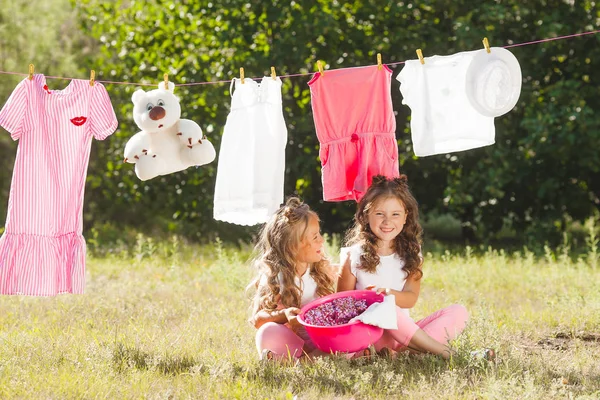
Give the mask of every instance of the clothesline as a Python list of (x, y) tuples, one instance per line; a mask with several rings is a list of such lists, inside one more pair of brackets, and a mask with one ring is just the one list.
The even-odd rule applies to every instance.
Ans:
[[(571, 38), (600, 33), (600, 30), (594, 30), (585, 32), (566, 35), (552, 38), (548, 38), (502, 46), (501, 47), (506, 49), (509, 48), (518, 47)], [(126, 82), (103, 80), (96, 80), (96, 82), (100, 82), (106, 84), (116, 84), (142, 86), (156, 86), (156, 83), (144, 83)], [(188, 86), (205, 85), (230, 83), (232, 80), (222, 80), (220, 81), (199, 82), (189, 83), (177, 84), (174, 86)], [(301, 73), (278, 75), (279, 78), (287, 78), (305, 76), (312, 76), (316, 72), (311, 72), (307, 73)], [(0, 71), (0, 74), (13, 75), (28, 76), (28, 74), (24, 73), (4, 71)], [(45, 76), (49, 79), (72, 80), (77, 78), (60, 77), (56, 76)], [(382, 64), (389, 66), (404, 64), (407, 61), (399, 61), (401, 62), (384, 63)], [(363, 68), (366, 66), (357, 66), (353, 67), (339, 68), (344, 69)], [(262, 77), (256, 77), (248, 79), (262, 79)]]

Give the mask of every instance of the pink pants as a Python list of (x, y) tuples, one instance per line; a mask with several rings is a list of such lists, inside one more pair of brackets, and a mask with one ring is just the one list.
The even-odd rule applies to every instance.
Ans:
[(303, 328), (296, 333), (286, 325), (273, 322), (269, 322), (262, 325), (257, 331), (255, 340), (259, 356), (262, 354), (263, 349), (267, 349), (271, 351), (276, 359), (299, 358), (305, 353), (309, 353), (315, 349), (314, 345)]
[[(381, 339), (374, 344), (377, 351), (384, 347), (399, 350), (408, 345), (418, 329), (422, 329), (434, 339), (445, 345), (463, 331), (468, 319), (468, 312), (463, 306), (455, 304), (438, 311), (416, 323), (397, 307), (398, 330), (385, 330)], [(305, 352), (309, 353), (316, 348), (303, 328), (297, 334), (286, 325), (269, 322), (261, 326), (256, 332), (256, 346), (260, 356), (264, 348), (271, 351), (277, 359), (300, 358)]]
[(461, 305), (455, 304), (438, 311), (425, 318), (415, 322), (397, 307), (397, 313), (398, 329), (392, 330), (385, 330), (382, 338), (373, 345), (378, 352), (382, 348), (387, 347), (396, 351), (401, 350), (409, 344), (414, 334), (420, 329), (424, 331), (435, 340), (443, 344), (446, 344), (460, 334), (464, 329), (468, 320), (468, 311)]

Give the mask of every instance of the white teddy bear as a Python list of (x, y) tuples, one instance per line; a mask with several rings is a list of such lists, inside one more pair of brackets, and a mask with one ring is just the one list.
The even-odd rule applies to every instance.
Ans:
[(141, 130), (132, 137), (126, 144), (124, 152), (125, 162), (136, 164), (135, 172), (139, 179), (143, 181), (148, 180), (160, 175), (165, 175), (186, 169), (192, 166), (198, 166), (210, 163), (215, 159), (216, 153), (212, 143), (204, 136), (201, 127), (193, 121), (186, 119), (180, 119), (181, 111), (179, 100), (173, 93), (174, 86), (173, 82), (168, 82), (168, 89), (165, 88), (165, 82), (161, 82), (157, 89), (146, 92), (140, 89), (132, 95), (134, 121)]

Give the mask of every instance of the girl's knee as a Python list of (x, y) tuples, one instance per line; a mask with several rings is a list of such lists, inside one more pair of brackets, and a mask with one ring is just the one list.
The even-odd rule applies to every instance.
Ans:
[(265, 349), (270, 350), (277, 358), (286, 356), (301, 357), (304, 343), (304, 340), (295, 334), (291, 329), (284, 325), (273, 322), (268, 322), (257, 329), (255, 341), (257, 350), (260, 356)]
[(466, 324), (469, 319), (469, 314), (467, 309), (462, 305), (458, 304), (455, 304), (448, 307), (454, 317), (456, 321), (461, 321), (465, 323)]
[(281, 330), (282, 325), (275, 322), (266, 322), (257, 329), (256, 337), (264, 335), (265, 332), (276, 331)]
[(280, 324), (273, 322), (268, 322), (258, 327), (255, 337), (255, 341), (260, 353), (260, 351), (263, 347), (265, 343), (271, 341), (276, 337), (280, 336), (282, 327), (286, 328)]

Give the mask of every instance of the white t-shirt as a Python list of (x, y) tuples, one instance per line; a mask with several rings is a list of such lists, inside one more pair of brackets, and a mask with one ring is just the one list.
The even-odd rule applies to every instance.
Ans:
[[(402, 291), (406, 282), (407, 274), (402, 268), (404, 267), (404, 260), (394, 253), (388, 256), (380, 256), (380, 264), (378, 265), (375, 273), (371, 273), (358, 268), (360, 264), (360, 257), (363, 252), (361, 243), (341, 249), (341, 265), (345, 262), (349, 253), (350, 257), (350, 266), (351, 272), (356, 278), (356, 284), (355, 289), (362, 290), (371, 285), (382, 288), (389, 288), (398, 291)], [(409, 309), (401, 309), (405, 314), (409, 316)]]
[(411, 108), (411, 133), (415, 156), (426, 156), (466, 150), (494, 144), (495, 140), (494, 118), (479, 113), (470, 103), (466, 89), (467, 70), (477, 51), (470, 51), (447, 56), (434, 56), (425, 58), (424, 66), (417, 60), (408, 60), (396, 78), (400, 83), (400, 90), (403, 97), (403, 103)]
[(314, 279), (310, 274), (310, 268), (306, 270), (306, 271), (301, 278), (297, 276), (295, 277), (295, 281), (297, 285), (301, 288), (302, 293), (301, 302), (301, 308), (305, 305), (318, 298), (316, 293), (317, 285)]
[[(310, 274), (310, 268), (308, 268), (302, 277), (295, 276), (295, 282), (298, 287), (300, 287), (302, 294), (300, 308), (312, 301), (317, 299), (318, 297), (316, 293), (317, 287), (316, 281), (314, 279)], [(267, 284), (267, 276), (263, 275), (260, 280), (260, 285)], [(280, 272), (278, 279), (281, 286), (282, 279), (282, 275)]]

